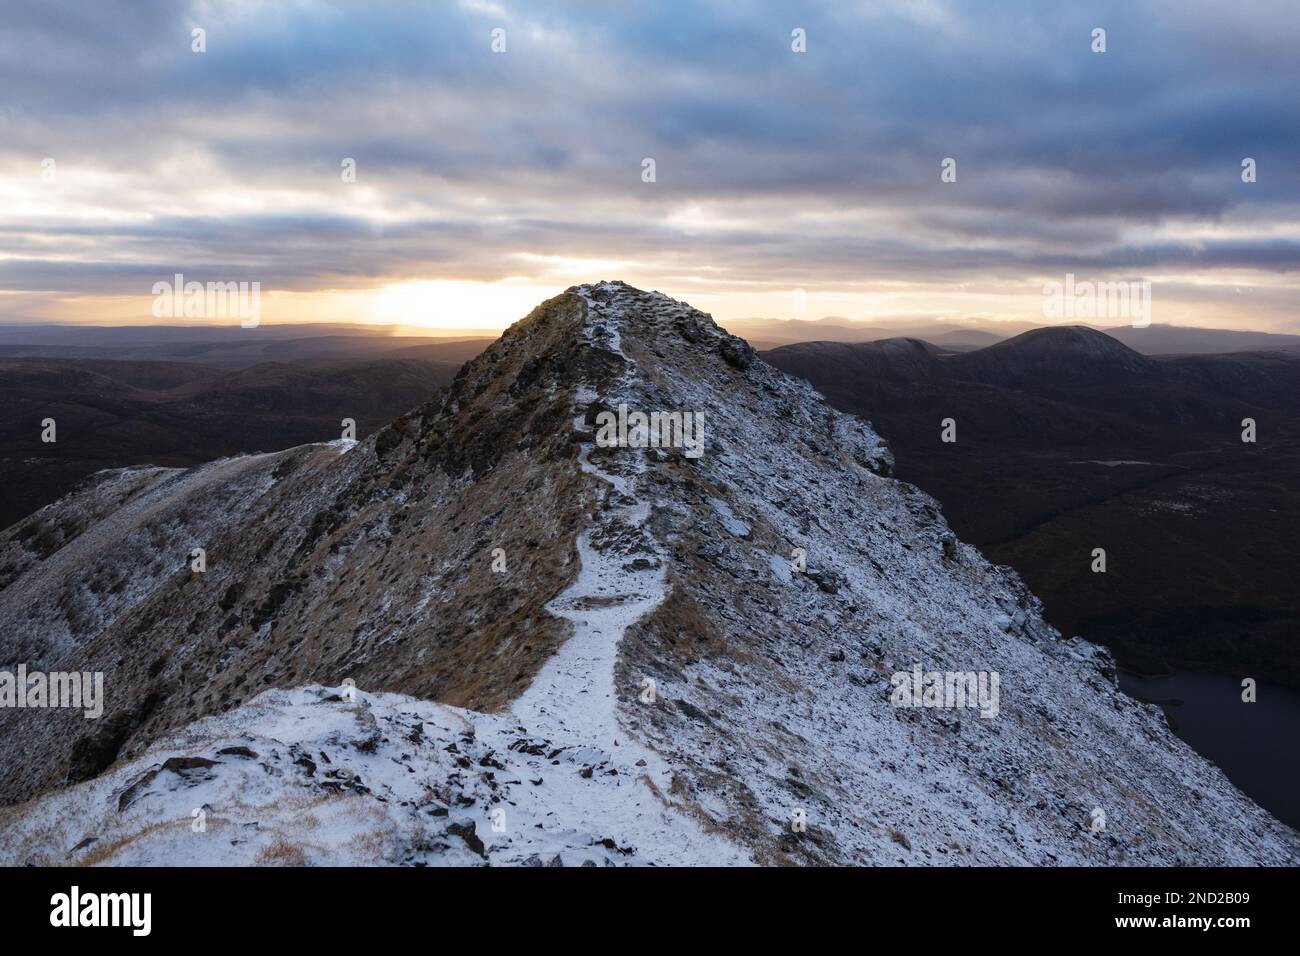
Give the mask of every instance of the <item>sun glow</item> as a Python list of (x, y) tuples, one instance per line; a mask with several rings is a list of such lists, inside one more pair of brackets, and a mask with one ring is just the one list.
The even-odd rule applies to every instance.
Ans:
[(504, 328), (526, 315), (540, 302), (563, 291), (568, 285), (548, 286), (513, 280), (486, 282), (458, 280), (423, 280), (388, 285), (369, 298), (367, 320), (388, 323), (439, 328), (488, 329)]

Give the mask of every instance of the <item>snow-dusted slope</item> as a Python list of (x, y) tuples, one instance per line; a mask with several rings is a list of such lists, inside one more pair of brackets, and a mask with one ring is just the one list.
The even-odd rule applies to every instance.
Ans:
[[(1053, 632), (1016, 576), (955, 541), (929, 497), (888, 477), (889, 454), (865, 422), (834, 412), (807, 386), (757, 361), (748, 346), (684, 304), (614, 282), (578, 287), (542, 306), (463, 372), (447, 401), (416, 411), (343, 457), (295, 450), (307, 463), (265, 489), (232, 528), (255, 561), (228, 556), (230, 577), (131, 598), (105, 630), (61, 637), (65, 662), (103, 661), (133, 641), (157, 648), (169, 635), (188, 634), (164, 666), (188, 707), (160, 703), (126, 728), (116, 764), (100, 777), (13, 809), (0, 823), (0, 859), (79, 862), (698, 863), (1296, 863), (1300, 843), (1169, 732), (1157, 710), (1121, 694), (1104, 651)], [(672, 449), (597, 446), (598, 414), (618, 407), (703, 413), (707, 443), (697, 459)], [(999, 712), (893, 706), (890, 675), (919, 665), (926, 670), (998, 673)], [(262, 685), (339, 684), (349, 676), (363, 689), (356, 705), (316, 686), (253, 695)], [(59, 757), (48, 728), (28, 716), (14, 739)], [(25, 552), (0, 567), (20, 587), (59, 551), (35, 560)], [(117, 711), (129, 713), (158, 683), (119, 682)], [(209, 622), (204, 609), (246, 578), (230, 609)], [(35, 764), (0, 743), (6, 774)], [(510, 570), (491, 573), (489, 551), (500, 545)], [(206, 805), (206, 832), (192, 832), (192, 810)], [(43, 590), (70, 573), (47, 563)]]
[(232, 712), (203, 720), (159, 743), (145, 756), (89, 782), (38, 801), (5, 826), (0, 863), (139, 865), (483, 865), (737, 864), (747, 856), (720, 837), (706, 834), (693, 818), (653, 798), (652, 778), (667, 771), (637, 767), (629, 756), (535, 735), (510, 714), (488, 715), (401, 696), (310, 686), (286, 691), (270, 690)]

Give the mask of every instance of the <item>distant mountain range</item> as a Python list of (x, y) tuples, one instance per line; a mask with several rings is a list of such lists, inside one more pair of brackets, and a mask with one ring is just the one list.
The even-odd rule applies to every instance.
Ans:
[(1027, 323), (1005, 325), (991, 322), (977, 323), (930, 321), (914, 321), (884, 324), (868, 323), (833, 316), (815, 320), (736, 319), (720, 323), (729, 331), (744, 338), (759, 349), (810, 341), (866, 342), (892, 338), (911, 337), (955, 349), (966, 349), (983, 347), (1033, 327)]
[[(1051, 327), (1033, 323), (971, 320), (961, 322), (917, 320), (877, 324), (836, 317), (828, 317), (818, 320), (739, 319), (722, 323), (728, 330), (745, 338), (760, 349), (811, 341), (865, 342), (896, 338), (918, 339), (947, 349), (964, 351), (985, 347), (1036, 328)], [(1179, 354), (1208, 354), (1279, 349), (1300, 350), (1300, 335), (1187, 327), (1172, 325), (1153, 324), (1145, 328), (1135, 328), (1130, 325), (1096, 328), (1144, 355)]]
[(0, 357), (20, 358), (99, 359), (191, 362), (241, 369), (262, 362), (281, 362), (325, 359), (398, 358), (422, 358), (460, 364), (482, 351), (500, 333), (488, 332), (450, 336), (412, 333), (411, 327), (308, 323), (260, 326), (247, 330), (236, 326), (182, 326), (0, 325)]

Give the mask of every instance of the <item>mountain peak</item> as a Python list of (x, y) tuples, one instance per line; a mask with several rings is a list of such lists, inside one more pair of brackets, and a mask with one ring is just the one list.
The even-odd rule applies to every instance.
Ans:
[(953, 358), (953, 366), (961, 375), (988, 383), (1014, 387), (1027, 382), (1046, 379), (1056, 383), (1094, 385), (1114, 378), (1153, 374), (1159, 365), (1103, 332), (1083, 326), (1071, 325), (1033, 329), (998, 343)]
[(1082, 325), (1058, 325), (1032, 329), (990, 346), (988, 348), (1065, 348), (1102, 354), (1120, 355), (1129, 353), (1141, 356), (1137, 352), (1105, 332)]
[(643, 291), (620, 281), (604, 281), (572, 287), (565, 293), (578, 296), (586, 304), (585, 321), (590, 334), (598, 340), (613, 334), (612, 347), (617, 352), (620, 339), (619, 330), (631, 328), (648, 340), (665, 336), (679, 338), (706, 351), (716, 347), (720, 356), (737, 367), (743, 368), (752, 363), (754, 352), (744, 341), (720, 328), (711, 316), (657, 291)]
[[(809, 863), (1294, 862), (1297, 840), (1170, 734), (1157, 711), (1120, 694), (1105, 650), (1055, 633), (1013, 571), (993, 566), (953, 536), (932, 498), (889, 477), (890, 455), (865, 421), (833, 411), (811, 387), (757, 360), (751, 348), (684, 303), (614, 281), (582, 285), (544, 302), (462, 370), (448, 391), (354, 446), (317, 445), (214, 463), (186, 472), (158, 468), (110, 476), (0, 535), (0, 628), (19, 636), (28, 666), (104, 672), (113, 691), (102, 723), (63, 711), (7, 710), (0, 714), (0, 750), (15, 770), (1, 796), (11, 802), (53, 790), (3, 823), (3, 862), (255, 861), (277, 841), (302, 841), (307, 862), (350, 861), (357, 845), (377, 846), (378, 862)], [(900, 699), (900, 680), (919, 673), (966, 675), (1002, 692), (974, 709), (920, 706), (921, 694)], [(384, 838), (356, 841), (356, 826), (300, 834), (296, 807), (344, 792)], [(244, 839), (179, 844), (167, 826), (206, 801)], [(1101, 839), (1088, 828), (1096, 806), (1114, 822)], [(185, 565), (192, 547), (206, 548), (206, 572)]]

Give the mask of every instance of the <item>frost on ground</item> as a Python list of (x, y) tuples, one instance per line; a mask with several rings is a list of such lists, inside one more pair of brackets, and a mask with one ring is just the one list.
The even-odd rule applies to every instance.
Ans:
[(265, 692), (241, 708), (199, 722), (155, 746), (147, 755), (89, 782), (45, 798), (21, 813), (21, 827), (5, 820), (0, 864), (105, 865), (484, 865), (603, 865), (736, 862), (740, 854), (725, 842), (701, 837), (688, 817), (641, 795), (649, 791), (636, 777), (647, 772), (596, 747), (559, 742), (526, 730), (510, 715), (488, 715), (397, 695), (310, 686)]
[[(1296, 864), (1300, 841), (1170, 733), (1157, 709), (1121, 694), (1106, 651), (1050, 629), (1019, 579), (953, 538), (933, 499), (890, 477), (890, 455), (866, 422), (832, 411), (811, 388), (764, 365), (748, 346), (684, 303), (613, 282), (578, 287), (542, 305), (463, 371), (449, 393), (353, 446), (308, 446), (212, 472), (120, 474), (0, 536), (0, 613), (25, 628), (18, 643), (65, 665), (110, 670), (111, 735), (52, 714), (0, 715), (1, 798), (33, 800), (0, 813), (0, 862), (520, 864)], [(622, 404), (637, 410), (702, 413), (705, 454), (689, 459), (677, 448), (597, 448), (595, 417)], [(918, 665), (927, 671), (996, 672), (1002, 684), (998, 713), (892, 706), (890, 676)], [(112, 576), (118, 547), (144, 568), (169, 561), (198, 531), (218, 558), (207, 577), (150, 572), (88, 611), (67, 613), (90, 554)], [(498, 546), (509, 570), (488, 570)], [(344, 678), (363, 689), (347, 700)]]

